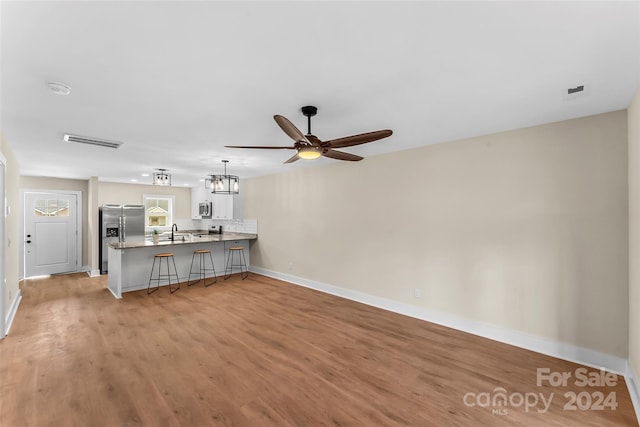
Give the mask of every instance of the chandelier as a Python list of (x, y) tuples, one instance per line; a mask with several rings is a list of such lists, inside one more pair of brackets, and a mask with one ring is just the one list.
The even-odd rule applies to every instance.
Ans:
[(228, 175), (226, 168), (228, 160), (222, 160), (224, 167), (224, 175), (219, 175), (213, 174), (208, 176), (205, 180), (205, 187), (210, 189), (213, 194), (225, 194), (230, 195), (239, 193), (239, 177), (234, 175)]
[(169, 174), (167, 169), (159, 168), (153, 174), (153, 185), (156, 185), (171, 186), (171, 174)]

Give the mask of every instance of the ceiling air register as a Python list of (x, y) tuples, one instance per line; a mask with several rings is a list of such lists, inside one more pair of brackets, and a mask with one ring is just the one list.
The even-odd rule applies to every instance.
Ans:
[(68, 134), (64, 134), (64, 141), (98, 146), (117, 149), (123, 144), (116, 141), (111, 141), (89, 137)]

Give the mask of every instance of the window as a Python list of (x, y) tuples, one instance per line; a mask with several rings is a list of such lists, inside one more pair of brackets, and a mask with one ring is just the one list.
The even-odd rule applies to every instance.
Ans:
[(173, 223), (173, 218), (174, 204), (175, 196), (143, 195), (143, 202), (145, 206), (145, 228), (148, 229), (170, 229)]
[(42, 199), (35, 200), (34, 216), (69, 216), (69, 200)]

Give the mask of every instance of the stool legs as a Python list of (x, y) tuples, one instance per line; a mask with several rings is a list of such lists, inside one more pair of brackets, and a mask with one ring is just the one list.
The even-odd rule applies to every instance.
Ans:
[(167, 260), (167, 269), (169, 280), (169, 286), (170, 292), (171, 294), (180, 289), (181, 285), (178, 278), (177, 269), (173, 255), (171, 258), (173, 263), (176, 279), (178, 286), (175, 290), (172, 290), (169, 269), (169, 264)]
[[(188, 280), (188, 287), (199, 282), (202, 280), (204, 283), (204, 287), (208, 287), (215, 283), (217, 283), (217, 279), (215, 269), (211, 252), (194, 252), (192, 256), (192, 260)], [(199, 259), (199, 268), (197, 272), (192, 270), (196, 254), (200, 256)], [(213, 281), (207, 285), (206, 280), (206, 271), (213, 271)], [(206, 260), (205, 255), (208, 253), (210, 260), (211, 264), (211, 268), (206, 268), (205, 261)], [(198, 276), (198, 280), (197, 280), (192, 283), (190, 280), (192, 274)]]
[[(231, 277), (234, 267), (239, 267), (240, 269), (242, 281), (248, 276), (248, 271), (244, 254), (243, 248), (236, 249), (230, 248), (227, 260), (225, 267), (225, 280)], [(238, 264), (234, 264), (234, 253), (239, 252), (238, 259)]]
[[(151, 271), (148, 285), (147, 294), (150, 294), (158, 290), (160, 285), (159, 284), (160, 280), (158, 274), (157, 283), (157, 287), (156, 287), (152, 290), (150, 290), (151, 283), (153, 279), (153, 274), (155, 266), (156, 261), (156, 257), (154, 257)], [(160, 271), (161, 266), (161, 262), (160, 260), (159, 271)]]
[[(169, 289), (171, 294), (180, 289), (181, 286), (178, 275), (174, 257), (172, 256), (154, 256), (154, 260), (153, 262), (148, 285), (147, 294), (150, 294), (156, 291), (160, 288), (160, 281), (165, 277), (168, 281)], [(166, 260), (167, 274), (162, 274), (162, 261), (163, 257)], [(156, 278), (153, 277), (154, 269), (155, 269), (156, 259), (159, 259), (158, 264), (158, 273)], [(168, 258), (172, 258), (171, 259), (173, 263), (174, 271), (172, 274), (170, 271), (170, 267)], [(175, 280), (177, 284), (177, 288), (172, 288), (172, 284), (171, 279), (175, 275)], [(156, 287), (151, 290), (151, 283), (155, 280), (156, 282)]]

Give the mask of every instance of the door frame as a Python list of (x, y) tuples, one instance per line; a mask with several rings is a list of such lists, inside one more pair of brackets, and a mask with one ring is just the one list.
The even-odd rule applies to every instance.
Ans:
[(6, 201), (6, 159), (2, 153), (0, 153), (0, 164), (2, 167), (2, 177), (0, 177), (0, 208), (3, 212), (0, 212), (0, 241), (2, 245), (2, 249), (0, 252), (0, 338), (4, 338), (7, 332), (6, 315), (6, 294), (7, 290), (6, 277), (6, 251), (7, 247), (6, 242), (6, 218), (7, 214)]
[(21, 227), (22, 237), (20, 241), (20, 279), (24, 279), (26, 271), (25, 258), (25, 237), (26, 233), (25, 228), (25, 217), (27, 214), (25, 207), (25, 195), (28, 193), (42, 193), (55, 195), (60, 194), (71, 194), (76, 196), (77, 205), (76, 226), (76, 263), (77, 267), (75, 272), (83, 271), (84, 267), (82, 263), (83, 250), (82, 243), (83, 204), (82, 195), (82, 191), (68, 190), (34, 189), (20, 189), (20, 198), (23, 209), (23, 214), (21, 218)]

